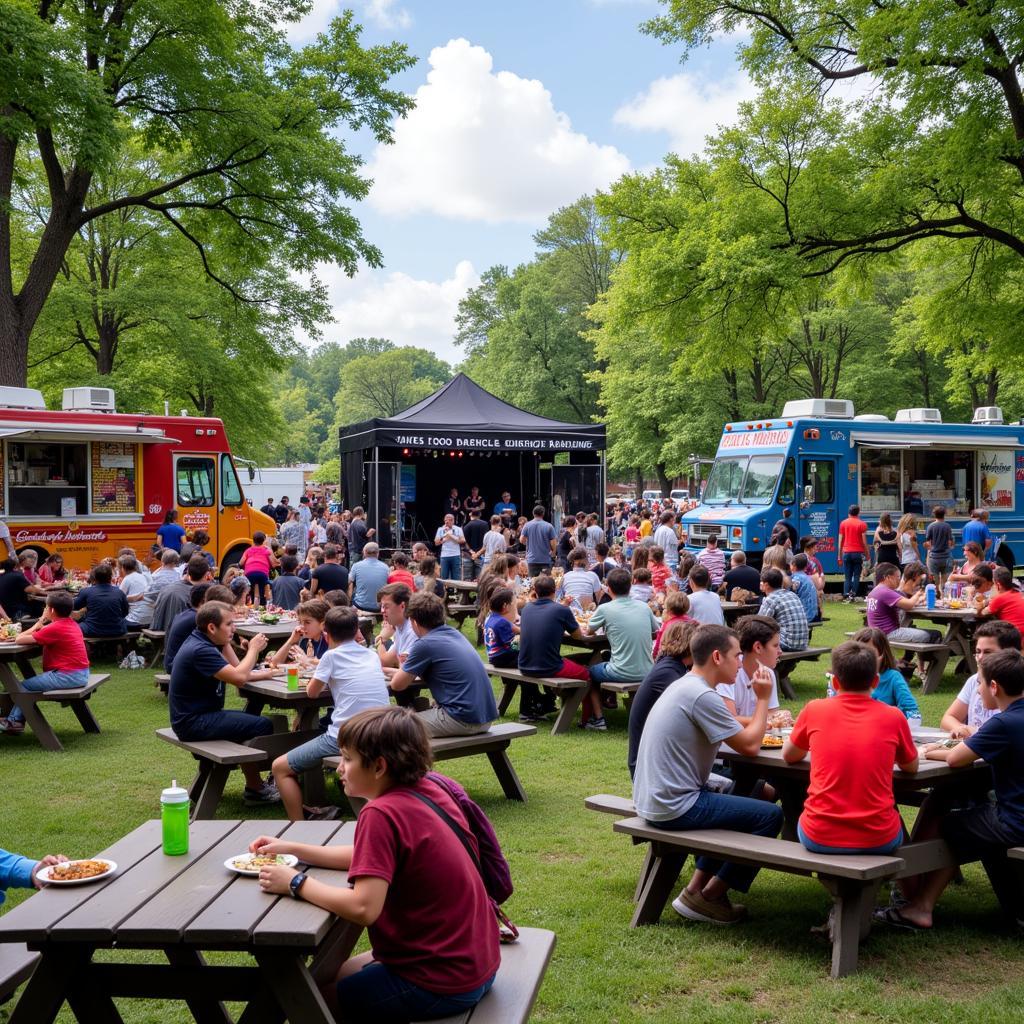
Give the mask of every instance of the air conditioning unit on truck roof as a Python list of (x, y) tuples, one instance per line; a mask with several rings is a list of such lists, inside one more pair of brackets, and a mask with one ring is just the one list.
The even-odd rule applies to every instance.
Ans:
[(934, 408), (910, 408), (908, 409), (901, 409), (896, 412), (894, 419), (895, 422), (937, 423), (942, 423), (941, 410)]
[(107, 388), (78, 387), (63, 389), (62, 410), (67, 411), (90, 411), (115, 412), (115, 395), (113, 389)]
[(854, 407), (852, 402), (847, 400), (812, 398), (785, 402), (781, 417), (789, 419), (803, 418), (852, 419), (854, 415)]

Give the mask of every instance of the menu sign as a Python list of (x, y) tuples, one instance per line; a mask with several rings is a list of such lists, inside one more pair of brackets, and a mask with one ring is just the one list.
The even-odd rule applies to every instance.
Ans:
[(92, 511), (96, 513), (112, 512), (119, 513), (133, 513), (137, 511), (136, 483), (136, 470), (137, 448), (135, 444), (123, 442), (93, 442), (92, 447), (92, 470), (91, 474), (92, 494)]
[(1015, 470), (1013, 453), (1006, 450), (983, 450), (979, 451), (978, 456), (981, 502), (983, 507), (989, 508), (1012, 509), (1014, 504)]

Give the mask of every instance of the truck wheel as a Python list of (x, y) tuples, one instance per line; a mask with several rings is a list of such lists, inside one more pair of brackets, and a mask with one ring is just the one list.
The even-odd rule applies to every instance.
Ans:
[(245, 548), (244, 546), (239, 546), (231, 549), (225, 557), (219, 568), (219, 578), (222, 579), (229, 568), (238, 565)]

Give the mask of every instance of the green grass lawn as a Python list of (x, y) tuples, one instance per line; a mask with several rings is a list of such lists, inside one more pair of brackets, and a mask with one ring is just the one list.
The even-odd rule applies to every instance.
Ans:
[[(516, 923), (553, 929), (559, 941), (533, 1016), (536, 1021), (622, 1022), (684, 1020), (700, 1024), (751, 1024), (755, 1022), (1024, 1021), (1024, 945), (1002, 925), (987, 880), (977, 866), (966, 869), (966, 885), (952, 888), (940, 904), (934, 932), (926, 936), (877, 930), (862, 948), (860, 973), (837, 982), (828, 978), (829, 948), (808, 931), (823, 920), (828, 904), (824, 890), (813, 880), (769, 872), (760, 875), (746, 898), (751, 920), (735, 928), (721, 930), (682, 921), (668, 908), (658, 925), (630, 931), (631, 897), (644, 850), (611, 832), (612, 818), (583, 810), (583, 798), (597, 792), (628, 794), (625, 712), (609, 713), (609, 731), (553, 738), (543, 727), (536, 737), (512, 745), (511, 756), (530, 798), (525, 805), (506, 802), (485, 758), (454, 760), (440, 766), (463, 783), (491, 816), (512, 866), (516, 891), (506, 908)], [(152, 685), (152, 672), (116, 670), (91, 703), (104, 731), (97, 736), (83, 734), (70, 712), (48, 704), (45, 709), (66, 748), (64, 754), (45, 753), (30, 735), (0, 738), (0, 771), (5, 793), (0, 845), (29, 854), (92, 855), (159, 811), (159, 792), (173, 778), (189, 780), (193, 762), (188, 755), (156, 739), (152, 730), (167, 724), (167, 702)], [(125, 1021), (162, 1023), (189, 1020), (184, 1004), (122, 1002)], [(856, 609), (830, 602), (828, 624), (814, 633), (815, 644), (835, 645), (862, 622)], [(799, 665), (793, 676), (800, 704), (824, 693), (824, 662)], [(936, 725), (960, 684), (949, 674), (939, 694), (920, 698), (925, 725)], [(234, 776), (219, 812), (222, 817), (274, 817), (274, 812), (243, 807), (240, 776)], [(13, 890), (4, 910), (27, 896)]]

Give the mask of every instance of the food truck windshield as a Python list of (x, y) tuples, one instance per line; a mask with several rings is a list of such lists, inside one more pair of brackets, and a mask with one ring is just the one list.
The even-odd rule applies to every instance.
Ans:
[(718, 457), (714, 463), (703, 493), (702, 500), (704, 504), (721, 504), (730, 503), (762, 506), (771, 504), (784, 463), (784, 456), (779, 453)]

